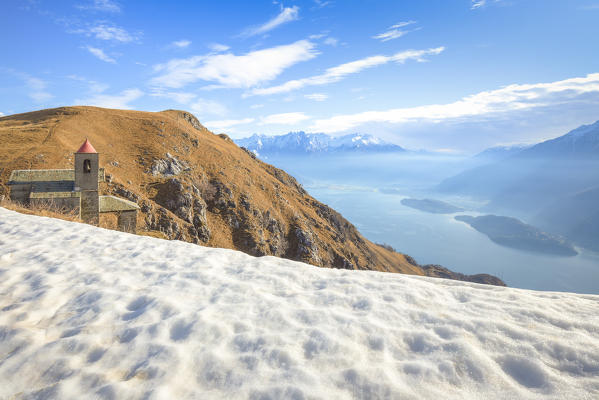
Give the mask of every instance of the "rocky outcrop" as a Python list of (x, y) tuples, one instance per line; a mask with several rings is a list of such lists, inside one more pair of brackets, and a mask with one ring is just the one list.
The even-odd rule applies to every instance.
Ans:
[(166, 158), (160, 159), (155, 160), (151, 168), (150, 173), (155, 176), (163, 176), (165, 177), (176, 176), (185, 171), (187, 171), (190, 169), (188, 164), (184, 161), (180, 161), (177, 157), (172, 156), (170, 153), (166, 153)]
[[(195, 191), (190, 187), (177, 178), (171, 178), (155, 186), (157, 193), (153, 200), (175, 215), (185, 223), (187, 223), (187, 235), (191, 241), (207, 243), (209, 241), (211, 233), (208, 224), (206, 212), (207, 208), (206, 202), (200, 197), (197, 188)], [(151, 229), (165, 230), (170, 234), (166, 234), (170, 239), (173, 233), (179, 234), (180, 229), (178, 226), (166, 225), (162, 222), (165, 216), (165, 212), (160, 212), (158, 218), (150, 219), (148, 226)]]

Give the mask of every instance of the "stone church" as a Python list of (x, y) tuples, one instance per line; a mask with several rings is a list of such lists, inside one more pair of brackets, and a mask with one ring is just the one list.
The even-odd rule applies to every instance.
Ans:
[(52, 203), (59, 208), (70, 210), (77, 210), (82, 221), (90, 224), (97, 225), (99, 221), (99, 214), (110, 212), (118, 214), (118, 228), (123, 231), (135, 233), (138, 205), (130, 201), (112, 196), (99, 196), (99, 183), (104, 181), (104, 169), (99, 167), (99, 155), (87, 138), (74, 155), (74, 169), (24, 170), (13, 170), (8, 183), (11, 188), (10, 196), (11, 200), (28, 205), (34, 205), (38, 203)]

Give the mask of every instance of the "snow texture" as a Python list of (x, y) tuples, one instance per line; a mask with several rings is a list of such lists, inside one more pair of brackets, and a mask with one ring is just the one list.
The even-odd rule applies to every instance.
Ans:
[(0, 208), (0, 398), (199, 399), (241, 398), (248, 399), (599, 399), (599, 296), (519, 290), (438, 279), (363, 271), (330, 270), (272, 257), (255, 258), (239, 252), (132, 235), (59, 220), (23, 215)]

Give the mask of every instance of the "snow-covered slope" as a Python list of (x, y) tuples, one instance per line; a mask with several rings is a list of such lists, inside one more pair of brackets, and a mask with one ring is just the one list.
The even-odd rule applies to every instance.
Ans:
[(0, 398), (61, 398), (336, 399), (514, 399), (597, 399), (599, 388), (599, 296), (539, 292), (375, 272), (319, 269), (305, 264), (269, 257), (255, 258), (236, 251), (200, 247), (192, 244), (141, 237), (53, 219), (22, 215), (0, 208)]
[(255, 134), (250, 137), (234, 140), (239, 146), (244, 147), (253, 152), (258, 156), (265, 157), (282, 154), (302, 155), (311, 154), (331, 154), (352, 152), (367, 153), (396, 152), (403, 152), (406, 150), (401, 147), (368, 134), (353, 134), (337, 137), (330, 136), (322, 133), (306, 133), (302, 131), (298, 132), (293, 132), (283, 135), (272, 136)]

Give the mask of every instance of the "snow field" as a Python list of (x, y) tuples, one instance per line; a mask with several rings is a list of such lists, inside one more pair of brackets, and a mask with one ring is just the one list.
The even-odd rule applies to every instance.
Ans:
[(330, 270), (272, 257), (255, 258), (236, 251), (207, 248), (181, 242), (142, 237), (59, 220), (23, 215), (0, 208), (0, 398), (29, 398), (172, 399), (176, 398), (323, 399), (599, 399), (599, 296), (502, 288), (447, 280), (363, 271)]

